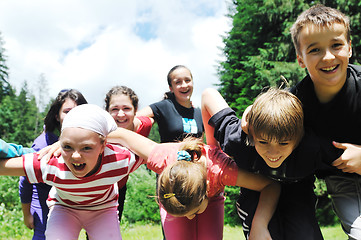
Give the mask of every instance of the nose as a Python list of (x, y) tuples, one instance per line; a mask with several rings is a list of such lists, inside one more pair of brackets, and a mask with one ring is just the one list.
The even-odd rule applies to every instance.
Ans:
[(81, 157), (80, 153), (78, 151), (74, 151), (72, 155), (73, 160), (74, 159), (77, 159)]
[(269, 156), (275, 156), (279, 154), (279, 152), (278, 148), (274, 146), (270, 146), (267, 151)]
[(117, 116), (124, 116), (125, 115), (124, 112), (125, 111), (119, 110)]
[(188, 85), (189, 84), (185, 81), (182, 81), (181, 87), (187, 87)]
[(325, 52), (325, 54), (323, 58), (325, 60), (333, 60), (335, 57), (333, 53), (331, 53), (333, 52), (329, 50), (331, 49), (326, 49)]

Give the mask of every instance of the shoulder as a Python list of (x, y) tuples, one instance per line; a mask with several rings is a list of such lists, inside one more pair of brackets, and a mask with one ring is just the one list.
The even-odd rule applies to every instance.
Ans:
[(350, 64), (347, 66), (351, 69), (350, 70), (354, 72), (356, 76), (356, 80), (359, 81), (361, 81), (361, 66), (359, 65)]
[(169, 99), (164, 99), (162, 100), (149, 105), (151, 109), (167, 106), (174, 105), (174, 103)]

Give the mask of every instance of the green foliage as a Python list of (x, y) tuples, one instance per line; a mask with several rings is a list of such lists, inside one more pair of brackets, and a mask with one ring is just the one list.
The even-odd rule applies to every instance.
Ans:
[(26, 81), (25, 82), (18, 96), (14, 95), (8, 95), (4, 97), (1, 103), (0, 114), (0, 134), (1, 138), (8, 142), (12, 142), (20, 144), (27, 146), (31, 145), (34, 139), (39, 135), (42, 130), (42, 124), (44, 123), (38, 121), (39, 113), (36, 103), (35, 97), (29, 92)]
[(123, 213), (122, 222), (135, 223), (135, 222), (150, 223), (159, 223), (160, 221), (159, 209), (158, 205), (156, 201), (156, 177), (155, 173), (147, 169), (145, 165), (142, 165), (141, 167), (131, 174), (127, 183), (127, 190)]
[(9, 95), (13, 93), (13, 90), (7, 80), (8, 78), (8, 68), (6, 64), (6, 61), (5, 50), (3, 47), (3, 41), (1, 35), (0, 36), (0, 103), (4, 96)]
[(5, 207), (10, 210), (20, 210), (20, 201), (18, 191), (18, 187), (19, 177), (7, 176), (1, 176), (0, 179), (1, 184), (0, 185), (0, 193), (1, 191), (0, 198), (0, 203), (4, 204)]
[(337, 217), (332, 208), (332, 205), (330, 197), (327, 193), (327, 189), (325, 181), (322, 179), (316, 179), (315, 184), (315, 193), (318, 199), (317, 205), (316, 208), (316, 216), (320, 225), (323, 226), (332, 226), (338, 223), (339, 223), (339, 221)]
[(148, 138), (158, 143), (160, 143), (160, 140), (159, 129), (158, 125), (155, 121), (152, 127), (149, 135)]
[(225, 189), (225, 195), (226, 197), (224, 209), (224, 223), (231, 226), (241, 225), (241, 222), (239, 217), (238, 216), (236, 208), (236, 202), (239, 196), (240, 191), (240, 187), (230, 186), (226, 186)]

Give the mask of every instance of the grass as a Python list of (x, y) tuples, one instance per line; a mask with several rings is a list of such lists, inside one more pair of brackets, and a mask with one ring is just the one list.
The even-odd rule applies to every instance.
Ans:
[[(151, 240), (158, 240), (162, 239), (161, 227), (158, 225), (145, 224), (145, 225), (136, 224), (134, 225), (121, 226), (122, 236), (123, 240), (144, 240), (142, 239)], [(31, 239), (32, 235), (32, 231), (28, 229), (23, 225), (18, 229), (22, 233), (20, 234), (9, 233), (13, 231), (4, 231), (4, 228), (0, 233), (0, 239), (17, 240), (26, 240)], [(339, 224), (335, 226), (325, 227), (321, 228), (323, 235), (325, 240), (340, 240), (347, 239)], [(224, 240), (245, 240), (241, 227), (237, 226), (234, 227), (226, 225), (224, 228)], [(86, 239), (84, 231), (80, 231), (79, 240), (84, 240)]]

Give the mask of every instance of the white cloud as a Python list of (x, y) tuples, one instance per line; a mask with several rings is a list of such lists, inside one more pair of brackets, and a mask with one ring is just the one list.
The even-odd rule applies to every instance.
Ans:
[(19, 89), (24, 79), (36, 92), (39, 76), (43, 73), (48, 82), (49, 97), (55, 97), (59, 90), (66, 88), (75, 88), (81, 91), (89, 102), (103, 106), (104, 95), (113, 85), (125, 85), (132, 88), (139, 95), (141, 108), (161, 99), (164, 92), (168, 90), (166, 75), (172, 66), (179, 64), (187, 65), (194, 75), (195, 85), (193, 100), (196, 105), (200, 105), (200, 95), (203, 89), (217, 83), (216, 68), (217, 62), (222, 58), (219, 48), (223, 46), (221, 35), (230, 30), (230, 22), (226, 16), (228, 4), (226, 0), (207, 1), (203, 0), (135, 0), (131, 1), (59, 0), (52, 1), (42, 0), (0, 1), (0, 29), (8, 58), (7, 64), (10, 70), (9, 82)]

